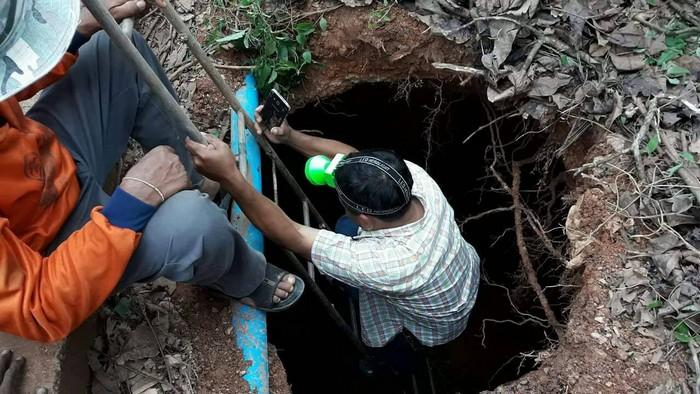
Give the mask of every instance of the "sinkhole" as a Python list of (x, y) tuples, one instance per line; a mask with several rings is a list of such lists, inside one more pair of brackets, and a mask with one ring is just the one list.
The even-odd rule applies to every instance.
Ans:
[[(478, 297), (466, 331), (449, 345), (438, 348), (429, 358), (429, 371), (407, 385), (388, 374), (364, 375), (358, 367), (359, 356), (326, 314), (313, 294), (307, 291), (300, 303), (289, 311), (268, 315), (270, 340), (278, 349), (294, 393), (399, 393), (404, 392), (471, 393), (494, 388), (536, 368), (533, 353), (551, 346), (552, 330), (529, 320), (515, 310), (544, 318), (541, 306), (525, 281), (516, 244), (511, 210), (503, 210), (463, 223), (462, 234), (481, 256), (482, 272)], [(405, 158), (424, 167), (438, 183), (454, 209), (458, 223), (492, 209), (512, 206), (512, 200), (500, 187), (489, 171), (495, 141), (501, 157), (520, 160), (538, 153), (544, 143), (546, 133), (524, 133), (528, 127), (540, 127), (519, 118), (504, 116), (514, 108), (493, 108), (483, 97), (484, 87), (476, 85), (462, 86), (448, 81), (430, 80), (407, 80), (400, 83), (362, 83), (339, 95), (324, 99), (297, 110), (288, 119), (296, 129), (320, 130), (326, 138), (339, 139), (358, 148), (386, 148), (395, 150)], [(522, 194), (527, 205), (551, 217), (550, 222), (563, 224), (565, 212), (560, 196), (565, 192), (566, 184), (556, 183), (543, 194), (543, 179), (556, 177), (563, 172), (563, 163), (550, 157), (546, 172), (534, 165), (523, 167)], [(278, 152), (327, 221), (332, 225), (344, 213), (332, 189), (312, 186), (303, 178), (304, 158), (287, 147), (277, 147)], [(561, 291), (562, 264), (542, 252), (532, 256), (541, 283), (560, 320), (564, 320), (571, 295)], [(283, 182), (279, 182), (278, 193), (281, 207), (297, 221), (302, 221), (301, 204)], [(351, 316), (345, 295), (327, 280), (319, 278), (318, 283), (348, 322)], [(270, 261), (291, 270), (280, 250), (269, 242), (266, 253)], [(266, 175), (264, 190), (269, 197), (273, 195), (272, 179)], [(565, 239), (562, 233), (552, 232), (552, 242), (564, 244)], [(270, 162), (263, 164), (263, 173), (270, 174)], [(483, 126), (490, 123), (498, 132)]]

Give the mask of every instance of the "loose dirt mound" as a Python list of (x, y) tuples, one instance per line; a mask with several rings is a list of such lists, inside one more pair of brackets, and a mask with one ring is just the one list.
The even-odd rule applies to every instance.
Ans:
[(389, 12), (391, 21), (378, 27), (370, 28), (371, 10), (366, 8), (341, 8), (326, 14), (330, 29), (312, 38), (311, 47), (321, 66), (311, 68), (301, 88), (293, 92), (292, 103), (299, 108), (309, 102), (341, 93), (359, 82), (382, 81), (399, 81), (412, 78), (419, 79), (444, 78), (453, 76), (435, 69), (431, 64), (435, 62), (458, 63), (474, 63), (476, 54), (441, 37), (428, 34), (425, 25), (409, 16), (407, 12), (397, 8)]

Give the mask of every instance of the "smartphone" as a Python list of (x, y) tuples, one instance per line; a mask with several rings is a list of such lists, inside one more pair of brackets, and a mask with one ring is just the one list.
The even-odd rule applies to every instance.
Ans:
[(280, 93), (274, 89), (272, 89), (266, 100), (261, 113), (263, 124), (269, 128), (277, 127), (281, 125), (288, 114), (290, 110), (290, 106)]

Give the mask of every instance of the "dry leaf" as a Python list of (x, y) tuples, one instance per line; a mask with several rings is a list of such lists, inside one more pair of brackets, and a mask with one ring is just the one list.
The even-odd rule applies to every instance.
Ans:
[(666, 81), (663, 75), (651, 70), (649, 67), (646, 67), (639, 72), (625, 75), (622, 76), (623, 91), (628, 95), (634, 97), (640, 94), (647, 96), (657, 95), (665, 91), (666, 87)]
[(654, 56), (658, 55), (667, 49), (665, 42), (665, 34), (660, 34), (654, 38), (647, 46), (647, 50), (650, 56)]
[(587, 0), (565, 0), (563, 17), (567, 19), (570, 26), (570, 31), (571, 35), (570, 37), (576, 48), (580, 48), (583, 41), (583, 31), (586, 25), (587, 18), (591, 16)]
[(571, 81), (571, 77), (563, 75), (556, 77), (542, 77), (538, 78), (534, 81), (531, 89), (528, 94), (529, 96), (534, 97), (541, 97), (550, 96), (554, 94), (559, 88), (566, 85)]
[(640, 70), (644, 67), (645, 63), (644, 56), (640, 55), (631, 55), (619, 56), (611, 52), (609, 55), (612, 62), (616, 69), (622, 71), (633, 71)]
[(494, 20), (489, 23), (490, 36), (494, 41), (493, 52), (482, 55), (482, 64), (494, 74), (498, 74), (500, 66), (503, 64), (510, 53), (512, 49), (513, 42), (519, 30), (518, 26), (511, 22), (499, 20)]
[(514, 96), (515, 92), (515, 88), (512, 86), (503, 91), (498, 91), (493, 88), (489, 86), (487, 89), (487, 98), (490, 102), (494, 103)]
[(609, 47), (608, 46), (600, 45), (596, 43), (592, 43), (589, 47), (588, 51), (590, 56), (597, 57), (601, 57), (605, 55), (609, 51)]
[(609, 35), (608, 39), (613, 43), (626, 48), (636, 48), (641, 47), (644, 39), (644, 34), (641, 28), (637, 24), (633, 23), (630, 23), (615, 31)]

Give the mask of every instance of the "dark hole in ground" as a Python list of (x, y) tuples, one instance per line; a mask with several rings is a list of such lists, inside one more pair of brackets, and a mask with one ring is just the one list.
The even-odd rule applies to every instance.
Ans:
[[(321, 129), (326, 137), (339, 139), (360, 149), (379, 147), (395, 149), (407, 159), (425, 167), (441, 187), (454, 209), (457, 221), (493, 208), (512, 205), (509, 196), (494, 191), (496, 184), (486, 173), (485, 149), (491, 142), (489, 130), (480, 131), (465, 145), (462, 140), (489, 120), (481, 104), (478, 87), (469, 89), (435, 81), (420, 81), (412, 85), (381, 83), (359, 85), (345, 93), (299, 110), (290, 116), (290, 122), (296, 129)], [(508, 211), (470, 222), (462, 228), (465, 239), (474, 245), (482, 258), (482, 279), (476, 305), (472, 312), (467, 330), (432, 362), (436, 391), (469, 393), (491, 388), (514, 379), (535, 367), (533, 358), (519, 355), (548, 347), (552, 332), (533, 323), (517, 324), (487, 322), (482, 335), (485, 319), (522, 322), (525, 318), (514, 311), (504, 289), (486, 284), (483, 278), (484, 273), (493, 282), (510, 288), (513, 300), (521, 311), (544, 317), (533, 293), (524, 287), (514, 237), (512, 212)], [(270, 339), (278, 348), (294, 393), (400, 393), (399, 385), (388, 376), (367, 378), (358, 372), (356, 353), (328, 317), (312, 294), (308, 291), (300, 304), (288, 312), (268, 315)], [(303, 177), (304, 158), (284, 146), (277, 150), (331, 226), (343, 212), (332, 189), (312, 187)], [(301, 220), (301, 204), (280, 180), (279, 185), (280, 206), (296, 220)], [(551, 261), (539, 259), (540, 279), (543, 286), (556, 285), (561, 273)], [(536, 136), (505, 147), (508, 155), (515, 149), (532, 155), (543, 142)], [(348, 318), (347, 302), (343, 295), (322, 279), (320, 284), (341, 312)], [(522, 190), (528, 200), (527, 189), (535, 188), (542, 175), (524, 170)], [(555, 288), (546, 292), (561, 315), (569, 300)], [(505, 121), (500, 127), (503, 142), (512, 140), (520, 121)], [(267, 254), (270, 260), (289, 267), (279, 250), (268, 242)], [(272, 196), (271, 178), (265, 175), (265, 193)], [(429, 136), (425, 131), (432, 118), (433, 126)], [(440, 102), (442, 107), (433, 120), (434, 110)], [(264, 174), (270, 174), (269, 163), (265, 163)]]

